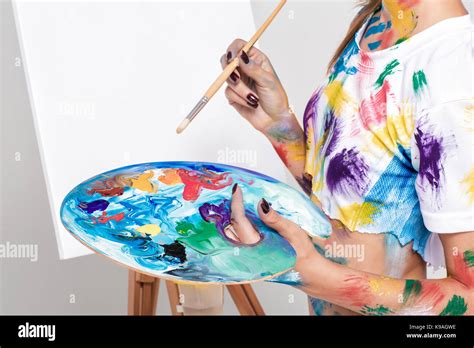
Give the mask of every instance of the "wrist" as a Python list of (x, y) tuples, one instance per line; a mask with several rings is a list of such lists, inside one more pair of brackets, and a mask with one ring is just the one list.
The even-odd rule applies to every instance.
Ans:
[(272, 117), (272, 121), (260, 131), (273, 143), (284, 143), (293, 142), (304, 141), (304, 133), (302, 127), (301, 127), (295, 114), (291, 108), (289, 108), (276, 117)]
[[(299, 263), (297, 271), (299, 272), (301, 278), (301, 282), (303, 286), (311, 289), (313, 293), (313, 297), (320, 290), (326, 286), (324, 284), (327, 279), (328, 274), (326, 273), (331, 269), (334, 264), (319, 253), (315, 249), (314, 252), (310, 253), (299, 261), (297, 262)], [(318, 293), (319, 297), (323, 295)]]

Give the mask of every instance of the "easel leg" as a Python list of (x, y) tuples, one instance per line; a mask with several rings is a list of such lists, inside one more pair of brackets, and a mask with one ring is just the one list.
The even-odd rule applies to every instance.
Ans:
[[(157, 278), (149, 276), (133, 271), (129, 271), (129, 278), (128, 283), (129, 287), (128, 298), (128, 315), (156, 315), (157, 300), (160, 280)], [(257, 316), (266, 315), (252, 288), (248, 283), (241, 285), (228, 285), (226, 287), (229, 292), (241, 315)], [(166, 285), (172, 314), (179, 316), (183, 315), (183, 312), (179, 310), (180, 302), (178, 285), (171, 281), (166, 281)]]
[(182, 316), (183, 312), (178, 310), (179, 306), (180, 306), (179, 293), (178, 285), (175, 283), (171, 281), (166, 281), (166, 285), (170, 304), (171, 311), (172, 315), (177, 316)]
[(159, 288), (159, 278), (149, 276), (133, 271), (129, 271), (129, 283), (128, 306), (128, 315), (155, 315)]
[(227, 289), (229, 292), (241, 315), (257, 316), (266, 315), (254, 292), (250, 284), (244, 284), (242, 285), (228, 285)]

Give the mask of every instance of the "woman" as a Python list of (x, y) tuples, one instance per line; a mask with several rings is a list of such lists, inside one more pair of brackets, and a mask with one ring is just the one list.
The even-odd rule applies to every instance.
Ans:
[[(297, 252), (296, 274), (300, 277), (293, 284), (310, 296), (312, 312), (317, 315), (353, 314), (372, 315), (403, 314), (457, 315), (474, 314), (474, 197), (472, 73), (472, 23), (461, 1), (395, 0), (366, 0), (329, 66), (328, 76), (310, 99), (305, 112), (303, 130), (290, 109), (285, 91), (266, 56), (256, 48), (240, 54), (240, 66), (229, 78), (226, 95), (231, 105), (256, 129), (268, 138), (287, 167), (305, 190), (330, 219), (333, 229), (330, 238), (310, 240), (301, 228), (280, 216), (263, 197), (258, 207), (260, 218), (289, 241)], [(245, 216), (242, 206), (242, 191), (235, 185), (232, 202), (233, 223), (228, 236), (248, 245), (257, 242), (259, 236)], [(444, 279), (426, 279), (426, 262), (435, 266), (446, 264), (448, 277)], [(222, 59), (223, 68), (240, 51), (245, 42), (235, 39)]]

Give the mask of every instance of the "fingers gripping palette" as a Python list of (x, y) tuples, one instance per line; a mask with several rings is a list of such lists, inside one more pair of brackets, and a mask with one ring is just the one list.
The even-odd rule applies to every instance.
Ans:
[[(191, 162), (160, 162), (135, 165), (113, 170), (90, 179), (77, 186), (65, 198), (60, 211), (63, 224), (78, 240), (95, 251), (137, 271), (166, 279), (204, 283), (244, 283), (271, 278), (293, 268), (296, 258), (294, 250), (279, 234), (265, 225), (258, 217), (257, 205), (261, 198), (267, 199), (280, 214), (294, 222), (314, 236), (327, 237), (330, 232), (330, 226), (323, 214), (307, 197), (289, 186), (267, 176), (240, 168), (218, 164)], [(225, 236), (224, 229), (230, 222), (232, 186), (238, 183), (244, 195), (244, 205), (247, 216), (263, 236), (259, 243), (249, 246), (236, 243)]]

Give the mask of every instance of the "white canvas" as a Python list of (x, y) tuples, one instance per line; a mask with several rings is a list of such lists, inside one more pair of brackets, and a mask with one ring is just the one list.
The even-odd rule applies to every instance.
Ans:
[(61, 258), (71, 258), (91, 253), (63, 228), (59, 215), (60, 206), (67, 193), (81, 182), (99, 173), (135, 163), (182, 160), (226, 163), (259, 171), (283, 181), (288, 177), (279, 159), (267, 141), (247, 124), (227, 103), (222, 89), (183, 134), (179, 136), (175, 134), (176, 127), (221, 71), (219, 60), (229, 43), (237, 36), (248, 40), (255, 31), (250, 1), (108, 1), (96, 2), (74, 1), (36, 1), (14, 0), (14, 9), (33, 114)]

